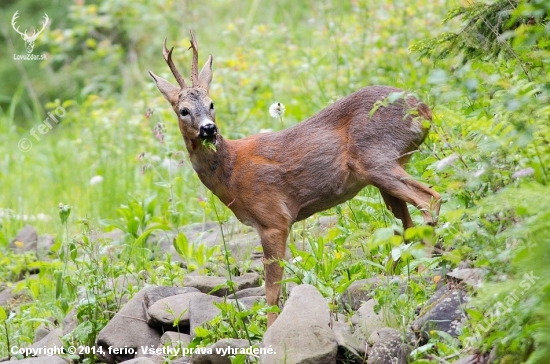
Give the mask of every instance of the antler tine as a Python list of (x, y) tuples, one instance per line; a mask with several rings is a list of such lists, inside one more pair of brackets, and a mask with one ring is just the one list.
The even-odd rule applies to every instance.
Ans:
[(193, 50), (192, 71), (191, 75), (192, 79), (192, 83), (194, 87), (199, 85), (198, 76), (198, 46), (192, 29), (190, 29), (191, 40), (191, 44), (190, 48), (194, 49)]
[(45, 14), (43, 18), (44, 18), (42, 29), (40, 29), (37, 33), (36, 28), (33, 32), (33, 36), (31, 37), (35, 37), (35, 40), (38, 36), (46, 27), (49, 19), (46, 13), (43, 14)]
[(49, 18), (47, 14), (45, 12), (44, 14), (44, 18), (43, 16), (44, 20), (43, 25), (43, 29), (45, 28), (49, 20)]
[(184, 79), (179, 72), (173, 62), (171, 57), (174, 47), (173, 47), (169, 50), (167, 49), (166, 42), (166, 37), (163, 44), (163, 55), (166, 62), (171, 70), (179, 85), (182, 89), (186, 87)]
[(19, 17), (18, 11), (16, 11), (12, 17), (12, 19), (11, 24), (14, 30), (19, 34), (23, 36), (26, 36), (26, 31), (25, 29), (25, 33), (23, 33), (20, 31), (19, 30), (19, 26), (16, 27), (16, 22)]

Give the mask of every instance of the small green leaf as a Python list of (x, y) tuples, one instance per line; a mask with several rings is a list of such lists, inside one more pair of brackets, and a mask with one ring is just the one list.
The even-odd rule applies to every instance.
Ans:
[(197, 337), (207, 337), (209, 333), (209, 331), (208, 330), (200, 326), (195, 328), (195, 333)]
[(184, 258), (188, 249), (189, 243), (187, 237), (181, 231), (176, 237), (173, 242), (174, 247), (179, 255)]
[(244, 364), (246, 359), (246, 355), (242, 354), (238, 354), (232, 361), (232, 364)]

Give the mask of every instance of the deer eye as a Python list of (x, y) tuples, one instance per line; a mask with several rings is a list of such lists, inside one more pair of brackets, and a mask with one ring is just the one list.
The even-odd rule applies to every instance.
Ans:
[(183, 108), (180, 112), (181, 116), (185, 116), (184, 117), (189, 115), (190, 113), (189, 109), (185, 108)]
[(214, 110), (214, 104), (212, 101), (210, 104), (210, 110)]

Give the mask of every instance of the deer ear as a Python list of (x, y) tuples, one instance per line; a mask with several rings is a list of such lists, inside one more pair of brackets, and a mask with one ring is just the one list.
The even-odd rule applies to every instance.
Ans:
[(167, 101), (169, 101), (172, 105), (176, 104), (178, 100), (178, 96), (180, 88), (173, 85), (165, 79), (156, 75), (150, 71), (149, 72), (150, 76), (154, 79), (158, 88)]
[(199, 76), (198, 75), (199, 85), (207, 89), (208, 91), (211, 82), (212, 80), (212, 59), (213, 61), (212, 55), (210, 55), (207, 61), (201, 70)]

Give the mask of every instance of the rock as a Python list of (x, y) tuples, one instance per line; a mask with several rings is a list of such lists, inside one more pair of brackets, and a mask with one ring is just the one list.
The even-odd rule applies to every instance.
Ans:
[[(60, 338), (63, 334), (62, 328), (56, 328), (47, 333), (40, 341), (36, 342), (29, 346), (31, 348), (41, 348), (42, 352), (35, 356), (44, 356), (49, 357), (48, 353), (43, 350), (45, 348), (50, 349), (59, 350), (63, 347), (63, 343), (62, 343)], [(59, 353), (54, 353), (57, 354)]]
[[(214, 295), (219, 297), (226, 296), (231, 290), (226, 285), (227, 279), (222, 277), (204, 276), (192, 276), (188, 275), (184, 277), (184, 287), (195, 287), (201, 292)], [(245, 275), (233, 277), (232, 281), (235, 283), (235, 290), (240, 291), (247, 288), (258, 287), (260, 276), (256, 273), (246, 273)], [(224, 286), (214, 291), (212, 290), (218, 286)]]
[(240, 305), (244, 306), (245, 309), (249, 309), (249, 308), (253, 307), (256, 302), (266, 302), (266, 298), (263, 296), (250, 296), (248, 297), (244, 297), (236, 300)]
[(5, 362), (5, 364), (11, 363), (12, 364), (68, 364), (68, 361), (59, 356), (42, 356), (40, 357), (28, 358), (20, 360), (16, 360)]
[(141, 357), (133, 359), (123, 362), (126, 364), (157, 364), (157, 362), (153, 360), (146, 357)]
[(308, 285), (301, 285), (293, 288), (289, 298), (286, 303), (281, 314), (266, 332), (260, 345), (264, 348), (273, 348), (274, 354), (268, 354), (264, 353), (259, 356), (261, 364), (281, 363), (306, 364), (304, 363), (331, 364), (336, 363), (337, 343), (335, 335), (329, 327), (330, 315), (328, 304), (315, 287)]
[(458, 281), (461, 281), (470, 286), (475, 287), (479, 287), (482, 281), (482, 277), (484, 276), (484, 271), (479, 268), (466, 268), (462, 269), (456, 269), (452, 271), (447, 273), (447, 276), (452, 278)]
[[(223, 339), (218, 341), (210, 347), (212, 350), (212, 354), (193, 354), (192, 358), (190, 363), (195, 364), (231, 364), (231, 360), (230, 357), (231, 353), (231, 349), (247, 349), (250, 345), (247, 340), (239, 339)], [(216, 349), (225, 349), (219, 355), (216, 350)]]
[(366, 349), (366, 344), (352, 335), (350, 325), (342, 321), (333, 321), (332, 331), (334, 332), (335, 336), (338, 346), (343, 348), (360, 360), (363, 359)]
[(78, 325), (77, 311), (76, 307), (73, 307), (67, 314), (63, 320), (63, 335), (66, 335), (72, 332)]
[(313, 234), (318, 235), (326, 233), (327, 230), (337, 225), (338, 221), (338, 216), (336, 215), (330, 215), (328, 216), (320, 216), (314, 225)]
[(228, 287), (223, 287), (214, 292), (213, 289), (218, 286), (225, 286), (227, 279), (222, 277), (210, 276), (200, 276), (186, 275), (184, 278), (184, 287), (193, 287), (206, 294), (210, 294), (215, 295), (220, 297), (226, 295), (228, 291)]
[(479, 358), (479, 356), (471, 354), (461, 358), (454, 362), (454, 364), (476, 364), (480, 363)]
[(43, 234), (38, 237), (36, 251), (38, 260), (49, 260), (49, 256), (48, 255), (50, 252), (55, 243), (55, 239), (52, 235), (48, 234)]
[(383, 312), (375, 313), (375, 309), (376, 301), (372, 299), (363, 302), (357, 311), (352, 318), (352, 322), (356, 323), (357, 330), (361, 337), (366, 339), (375, 331), (385, 327), (391, 322), (387, 322), (395, 320), (385, 319)]
[(199, 296), (203, 296), (206, 294), (196, 291), (198, 292), (193, 292), (176, 295), (160, 299), (148, 308), (147, 313), (149, 317), (147, 322), (150, 326), (163, 327), (167, 330), (173, 330), (175, 320), (178, 320), (178, 325), (182, 331), (186, 331), (189, 332), (190, 320), (189, 303), (192, 298)]
[(161, 345), (168, 346), (173, 347), (171, 348), (187, 347), (189, 343), (190, 343), (192, 339), (190, 335), (172, 331), (167, 331), (162, 335), (161, 340)]
[(469, 300), (466, 293), (458, 289), (450, 290), (445, 286), (435, 292), (433, 297), (429, 300), (422, 310), (420, 314), (411, 326), (416, 333), (420, 333), (424, 339), (428, 339), (430, 330), (444, 331), (454, 337), (458, 337), (459, 333), (459, 328), (462, 321), (466, 316), (465, 312), (461, 306)]
[(138, 285), (138, 281), (135, 276), (129, 274), (119, 275), (116, 279), (113, 280), (109, 280), (107, 287), (111, 290), (117, 290), (117, 292), (125, 292), (127, 291), (129, 286), (136, 286)]
[(412, 344), (414, 340), (414, 335), (411, 333), (407, 333), (405, 339), (400, 332), (392, 328), (384, 328), (373, 332), (367, 341), (373, 346), (368, 351), (368, 364), (408, 364), (408, 357), (412, 350)]
[(233, 298), (238, 298), (236, 299), (252, 296), (265, 296), (265, 286), (259, 286), (261, 287), (256, 287), (248, 288), (241, 290), (237, 291), (235, 295), (231, 295), (228, 297)]
[(14, 299), (14, 295), (12, 295), (12, 290), (9, 288), (5, 288), (4, 290), (0, 291), (0, 306), (6, 306)]
[(236, 284), (236, 289), (235, 287), (236, 292), (249, 288), (254, 288), (259, 286), (260, 277), (258, 273), (252, 272), (251, 273), (247, 273), (240, 276), (234, 277), (233, 280)]
[(101, 239), (113, 242), (121, 242), (123, 241), (125, 236), (125, 232), (117, 228), (116, 228), (112, 230), (111, 231), (99, 234), (98, 239)]
[(195, 328), (199, 326), (205, 322), (209, 321), (216, 317), (220, 313), (220, 309), (213, 304), (215, 302), (223, 302), (225, 298), (208, 295), (204, 295), (200, 296), (196, 296), (191, 299), (189, 303), (190, 325), (190, 334), (193, 339), (195, 335)]
[(30, 251), (36, 251), (38, 238), (38, 235), (35, 229), (31, 225), (27, 225), (21, 229), (17, 234), (15, 238), (10, 242), (10, 247), (14, 252), (18, 253), (22, 253)]
[(459, 269), (472, 268), (473, 265), (471, 261), (467, 260), (460, 262), (457, 268)]
[(35, 333), (35, 337), (34, 338), (33, 343), (36, 343), (40, 341), (48, 335), (51, 331), (51, 329), (47, 326), (43, 324), (39, 326)]
[[(151, 346), (158, 347), (160, 344), (160, 332), (146, 324), (146, 311), (144, 305), (144, 297), (146, 293), (155, 287), (146, 287), (139, 292), (129, 301), (123, 306), (119, 313), (114, 316), (109, 322), (100, 332), (98, 336), (96, 345), (103, 349), (103, 355), (98, 355), (102, 361), (112, 364), (123, 361), (133, 359), (137, 353), (140, 346)], [(118, 349), (119, 353), (115, 353), (113, 349)]]
[(157, 286), (159, 287), (154, 287), (146, 292), (144, 298), (144, 304), (147, 309), (160, 300), (171, 296), (180, 295), (193, 292), (201, 292), (197, 289), (192, 287), (171, 287)]
[(353, 282), (344, 292), (341, 298), (341, 302), (344, 308), (353, 311), (358, 310), (362, 303), (367, 301), (371, 299), (373, 290), (380, 284), (380, 278), (370, 278), (368, 279), (364, 279)]
[[(148, 243), (159, 247), (160, 252), (171, 254), (173, 261), (184, 261), (179, 255), (173, 245), (173, 240), (180, 231), (186, 236), (190, 244), (197, 246), (204, 245), (208, 248), (219, 246), (223, 251), (223, 242), (219, 224), (215, 222), (200, 223), (192, 224), (180, 227), (175, 231), (164, 232), (159, 233), (155, 232), (148, 238)], [(255, 230), (243, 225), (235, 220), (222, 224), (227, 247), (232, 257), (239, 262), (249, 258), (253, 260), (262, 257), (260, 240)]]
[(227, 242), (227, 247), (230, 252), (232, 258), (233, 258), (238, 262), (249, 260), (253, 261), (252, 266), (257, 266), (259, 260), (260, 262), (259, 266), (263, 266), (263, 251), (261, 245), (260, 239), (255, 231), (249, 231), (251, 232), (242, 233), (230, 236)]

